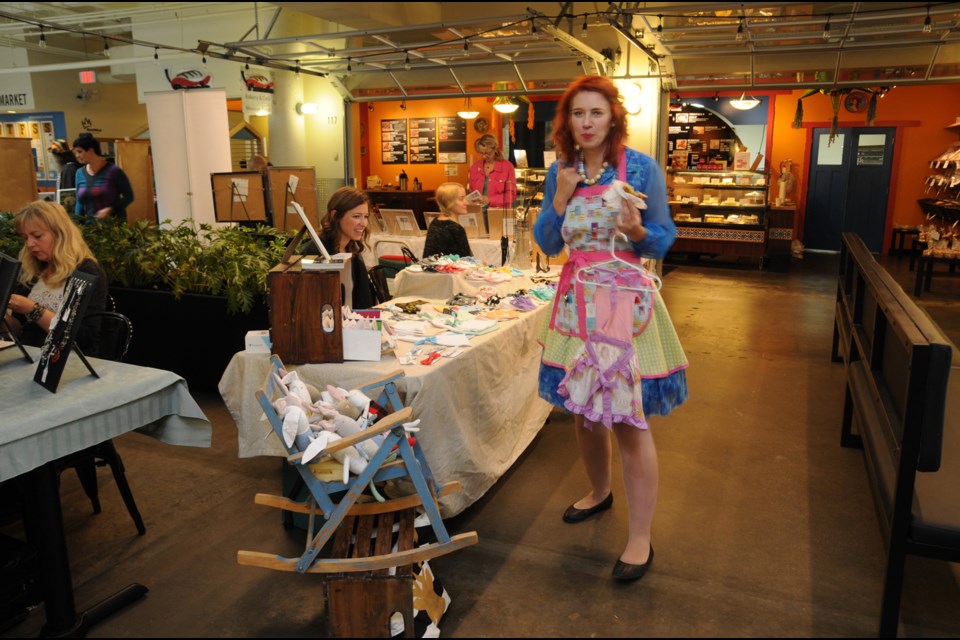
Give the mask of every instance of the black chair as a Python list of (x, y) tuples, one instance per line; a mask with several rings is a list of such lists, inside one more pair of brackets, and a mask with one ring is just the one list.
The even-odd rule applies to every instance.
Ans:
[(387, 267), (381, 264), (370, 268), (368, 272), (375, 291), (378, 303), (383, 303), (392, 299), (388, 284), (387, 275)]
[[(84, 490), (91, 502), (95, 514), (101, 512), (96, 471), (96, 467), (109, 466), (112, 472), (123, 500), (136, 526), (139, 535), (144, 535), (146, 531), (143, 521), (126, 478), (122, 461), (115, 448), (112, 439), (64, 457), (57, 461), (57, 471), (58, 475), (68, 468), (74, 468)], [(128, 352), (133, 336), (132, 324), (127, 317), (120, 313), (111, 311), (89, 313), (86, 317), (100, 320), (100, 341), (98, 357), (109, 360), (122, 361)]]

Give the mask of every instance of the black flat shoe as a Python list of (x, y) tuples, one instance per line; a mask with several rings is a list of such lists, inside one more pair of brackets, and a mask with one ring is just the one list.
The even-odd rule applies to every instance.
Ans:
[(640, 579), (648, 570), (652, 564), (654, 555), (654, 551), (651, 544), (649, 558), (644, 564), (636, 565), (626, 563), (618, 559), (613, 570), (612, 575), (615, 580), (625, 582), (634, 581)]
[(586, 509), (579, 509), (572, 505), (563, 513), (563, 521), (569, 523), (577, 523), (582, 521), (597, 513), (609, 509), (613, 503), (612, 491), (604, 500), (590, 508)]

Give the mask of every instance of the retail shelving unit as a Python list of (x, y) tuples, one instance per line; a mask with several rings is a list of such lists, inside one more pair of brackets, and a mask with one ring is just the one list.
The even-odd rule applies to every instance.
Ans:
[(547, 171), (545, 168), (515, 168), (516, 188), (516, 207), (535, 207), (539, 209), (542, 202), (544, 187)]
[(677, 227), (677, 239), (670, 251), (678, 253), (757, 256), (762, 258), (767, 255), (767, 191), (770, 177), (764, 172), (731, 170), (727, 171), (668, 171), (668, 196), (672, 215)]
[[(960, 219), (960, 140), (953, 143), (942, 153), (930, 162), (931, 172), (926, 179), (927, 191), (932, 197), (917, 200), (925, 214), (939, 219), (943, 222), (951, 224)], [(945, 127), (960, 135), (960, 122)]]

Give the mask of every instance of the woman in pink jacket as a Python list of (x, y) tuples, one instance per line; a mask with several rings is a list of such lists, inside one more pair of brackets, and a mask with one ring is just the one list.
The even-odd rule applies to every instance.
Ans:
[(514, 165), (504, 158), (495, 137), (490, 134), (484, 134), (475, 142), (475, 148), (480, 155), (480, 159), (471, 166), (469, 174), (469, 192), (476, 191), (483, 195), (482, 204), (485, 227), (489, 228), (487, 212), (489, 207), (498, 208), (512, 208), (516, 195), (516, 187)]

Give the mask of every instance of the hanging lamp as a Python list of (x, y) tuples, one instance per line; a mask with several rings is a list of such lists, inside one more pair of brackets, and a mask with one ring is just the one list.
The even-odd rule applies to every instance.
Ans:
[(461, 118), (467, 120), (476, 118), (480, 113), (472, 107), (472, 103), (469, 96), (465, 98), (465, 102), (464, 107), (456, 114)]
[(740, 98), (730, 100), (730, 105), (735, 108), (741, 110), (749, 110), (754, 108), (762, 102), (751, 95), (750, 99), (745, 97), (745, 92), (743, 92)]
[(519, 108), (519, 104), (515, 102), (512, 98), (504, 96), (498, 96), (493, 103), (493, 107), (499, 112), (505, 114), (510, 114), (514, 112)]

